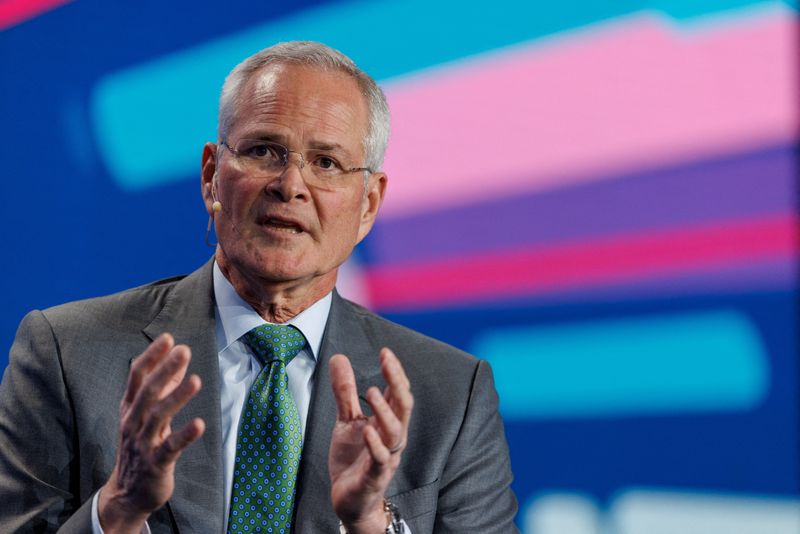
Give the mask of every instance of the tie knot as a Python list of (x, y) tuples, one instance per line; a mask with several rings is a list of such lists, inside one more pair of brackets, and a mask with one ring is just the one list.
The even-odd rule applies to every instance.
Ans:
[(242, 340), (252, 349), (263, 365), (279, 360), (287, 364), (302, 350), (306, 343), (304, 335), (295, 327), (291, 325), (264, 324), (251, 330), (242, 336)]

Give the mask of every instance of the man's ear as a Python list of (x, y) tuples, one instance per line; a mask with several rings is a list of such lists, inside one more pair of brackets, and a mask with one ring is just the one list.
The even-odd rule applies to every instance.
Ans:
[(367, 181), (367, 190), (362, 203), (362, 209), (357, 242), (360, 242), (370, 231), (374, 223), (385, 194), (388, 181), (388, 176), (382, 172), (371, 173)]
[(216, 162), (216, 158), (218, 146), (214, 143), (208, 142), (203, 147), (201, 166), (201, 192), (207, 212), (212, 216), (214, 212), (212, 206), (216, 196), (214, 177), (217, 169)]

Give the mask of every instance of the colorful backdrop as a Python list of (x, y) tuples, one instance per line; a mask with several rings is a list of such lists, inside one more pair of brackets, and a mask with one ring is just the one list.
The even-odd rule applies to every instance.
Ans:
[(7, 347), (24, 312), (193, 270), (212, 254), (203, 241), (206, 217), (198, 191), (202, 142), (215, 139), (217, 95), (225, 74), (242, 58), (281, 39), (323, 40), (349, 55), (386, 88), (393, 116), (393, 132), (385, 167), (391, 180), (380, 222), (343, 271), (342, 292), (388, 317), (488, 359), (495, 371), (521, 506), (518, 523), (526, 534), (796, 534), (800, 529), (797, 309), (798, 21), (796, 2), (732, 0), (637, 0), (564, 2), (419, 0), (272, 2), (0, 0), (0, 145), (3, 183), (0, 341)]

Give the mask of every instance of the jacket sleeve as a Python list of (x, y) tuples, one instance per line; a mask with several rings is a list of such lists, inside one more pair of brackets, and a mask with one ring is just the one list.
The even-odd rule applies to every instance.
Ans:
[(510, 487), (512, 476), (509, 454), (502, 421), (498, 411), (498, 399), (489, 365), (481, 360), (477, 366), (463, 423), (442, 475), (439, 491), (437, 514), (433, 531), (437, 533), (452, 533), (473, 532), (506, 534), (518, 532), (513, 520), (517, 511), (517, 501)]
[(41, 532), (91, 532), (91, 498), (80, 504), (77, 488), (79, 483), (77, 440), (71, 403), (65, 382), (58, 345), (50, 324), (41, 312), (34, 310), (23, 319), (9, 355), (9, 362), (0, 385), (0, 505), (0, 533)]

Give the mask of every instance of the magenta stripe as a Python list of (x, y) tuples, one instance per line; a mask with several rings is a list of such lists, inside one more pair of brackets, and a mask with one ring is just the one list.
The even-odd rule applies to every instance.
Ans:
[(71, 1), (72, 0), (6, 0), (0, 2), (0, 30), (4, 30), (10, 27), (21, 23), (32, 18), (39, 16), (46, 12), (56, 8)]
[(798, 282), (798, 255), (788, 254), (783, 257), (751, 260), (745, 263), (737, 263), (730, 265), (719, 265), (709, 268), (650, 279), (634, 280), (618, 283), (589, 286), (549, 292), (542, 292), (526, 299), (534, 298), (540, 304), (546, 303), (553, 304), (565, 302), (623, 301), (696, 295), (740, 294), (753, 292), (780, 291), (795, 288)]
[(402, 266), (398, 265), (371, 268), (367, 273), (372, 304), (380, 308), (415, 307), (516, 295), (547, 293), (577, 288), (623, 284), (631, 281), (670, 277), (680, 273), (703, 272), (736, 264), (745, 264), (768, 259), (796, 258), (798, 246), (798, 218), (793, 214), (739, 220), (694, 227), (594, 240), (576, 245), (561, 244), (547, 248), (534, 248), (511, 251), (497, 255), (483, 255)]
[(415, 263), (435, 259), (465, 256), (562, 242), (581, 241), (599, 237), (673, 227), (686, 227), (715, 221), (794, 212), (795, 207), (797, 167), (792, 147), (777, 147), (771, 149), (632, 175), (617, 179), (585, 180), (584, 185), (537, 194), (518, 195), (470, 206), (399, 218), (379, 219), (364, 249), (367, 262), (374, 265)]

